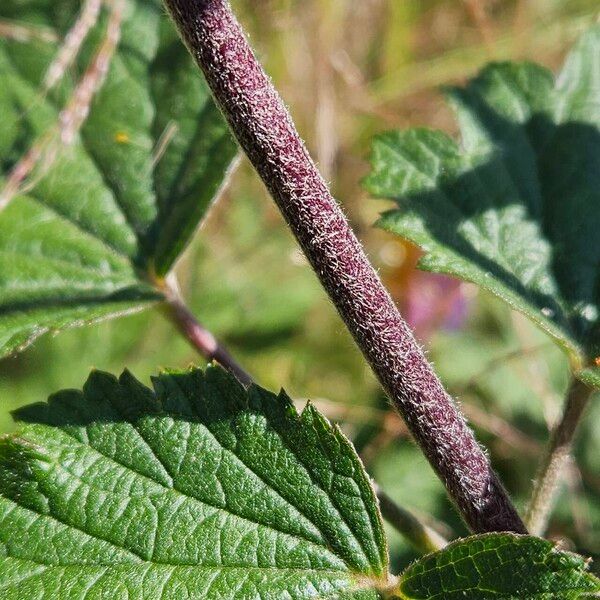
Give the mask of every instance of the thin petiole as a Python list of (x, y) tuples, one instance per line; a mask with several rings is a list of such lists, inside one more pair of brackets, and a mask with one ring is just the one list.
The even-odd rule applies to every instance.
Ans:
[(219, 341), (196, 318), (184, 302), (179, 292), (176, 280), (171, 275), (161, 289), (166, 294), (165, 313), (192, 346), (208, 361), (216, 361), (236, 376), (241, 383), (246, 386), (250, 385), (253, 381), (252, 377), (246, 372)]
[(526, 522), (532, 534), (541, 536), (545, 533), (548, 523), (569, 458), (576, 432), (585, 410), (588, 405), (593, 390), (581, 381), (573, 379), (570, 384), (566, 395), (564, 412), (560, 421), (553, 431), (548, 448), (538, 473), (526, 517)]

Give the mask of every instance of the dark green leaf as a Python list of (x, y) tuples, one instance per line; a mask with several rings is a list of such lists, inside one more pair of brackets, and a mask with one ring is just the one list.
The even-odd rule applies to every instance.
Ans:
[(419, 560), (406, 570), (400, 579), (397, 591), (400, 599), (407, 600), (575, 600), (597, 597), (600, 592), (600, 581), (587, 571), (587, 562), (580, 556), (559, 550), (554, 543), (538, 538), (508, 534), (487, 534), (464, 539), (453, 543), (443, 550)]
[[(143, 308), (162, 299), (154, 287), (154, 277), (164, 277), (187, 244), (216, 193), (235, 154), (235, 146), (185, 48), (179, 42), (159, 3), (152, 0), (126, 0), (118, 49), (112, 57), (108, 74), (93, 100), (90, 113), (72, 145), (64, 145), (55, 132), (46, 148), (52, 148), (32, 171), (26, 186), (0, 213), (0, 356), (15, 351), (46, 331), (73, 326)], [(0, 39), (0, 129), (4, 132), (0, 144), (0, 196), (13, 168), (42, 137), (56, 130), (60, 115), (106, 36), (110, 10), (108, 3), (86, 38), (75, 61), (56, 88), (42, 95), (41, 82), (58, 52), (59, 44)], [(0, 18), (23, 24), (42, 24), (62, 39), (76, 20), (80, 4), (68, 1), (6, 0), (0, 8)]]
[(600, 111), (600, 26), (596, 26), (577, 43), (556, 82), (551, 73), (535, 64), (491, 64), (464, 89), (450, 89), (448, 95), (456, 112), (462, 136), (460, 145), (443, 133), (421, 129), (384, 134), (374, 141), (373, 170), (365, 185), (374, 195), (395, 200), (399, 207), (384, 214), (378, 225), (410, 240), (426, 251), (420, 265), (424, 269), (454, 275), (489, 290), (520, 311), (549, 333), (569, 353), (574, 369), (579, 369), (600, 352), (600, 288), (598, 276), (600, 269)]
[(351, 444), (309, 404), (300, 416), (284, 392), (276, 396), (255, 386), (247, 392), (234, 378), (215, 366), (204, 372), (166, 373), (155, 379), (153, 393), (126, 373), (118, 380), (104, 373), (94, 372), (81, 392), (68, 390), (52, 397), (48, 403), (24, 408), (16, 416), (25, 423), (16, 435), (4, 438), (0, 445), (0, 588), (7, 599), (40, 598), (73, 600), (93, 597), (250, 599), (255, 598), (331, 598), (376, 599), (387, 584), (387, 551), (380, 516), (368, 478)]

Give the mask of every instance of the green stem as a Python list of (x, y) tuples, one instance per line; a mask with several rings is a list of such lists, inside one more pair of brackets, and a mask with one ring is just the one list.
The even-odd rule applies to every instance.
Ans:
[(553, 431), (547, 451), (538, 473), (527, 514), (526, 521), (528, 528), (533, 535), (543, 535), (546, 530), (549, 520), (569, 457), (576, 432), (592, 393), (592, 389), (577, 379), (573, 379), (570, 384), (566, 395), (564, 411), (560, 421)]
[(391, 525), (420, 553), (427, 554), (438, 551), (445, 547), (448, 543), (446, 539), (437, 532), (420, 520), (414, 514), (395, 503), (377, 484), (373, 483), (379, 503), (382, 517)]

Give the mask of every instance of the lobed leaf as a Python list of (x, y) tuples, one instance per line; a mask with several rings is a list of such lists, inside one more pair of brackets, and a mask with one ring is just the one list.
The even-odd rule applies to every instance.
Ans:
[(341, 432), (308, 404), (300, 415), (282, 390), (278, 396), (256, 386), (246, 389), (221, 367), (209, 367), (206, 371), (166, 372), (153, 380), (154, 390), (147, 389), (126, 371), (119, 379), (94, 371), (82, 390), (61, 391), (46, 402), (22, 408), (15, 415), (22, 423), (17, 433), (0, 439), (0, 589), (7, 600), (115, 598), (297, 599), (426, 600), (444, 599), (571, 600), (598, 597), (600, 581), (587, 572), (587, 562), (579, 556), (558, 550), (553, 543), (537, 538), (507, 534), (475, 536), (452, 543), (446, 549), (418, 560), (397, 579), (389, 574), (387, 545), (375, 494), (355, 450)]
[(401, 577), (397, 591), (402, 600), (581, 600), (600, 597), (600, 581), (587, 571), (587, 563), (582, 557), (558, 549), (554, 543), (535, 537), (501, 533), (481, 535), (463, 539), (453, 543), (443, 550), (423, 558), (408, 568)]
[(529, 63), (499, 63), (488, 66), (464, 88), (448, 89), (448, 96), (456, 113), (462, 137), (460, 145), (443, 133), (424, 129), (386, 133), (374, 140), (371, 173), (364, 184), (374, 196), (393, 199), (399, 207), (383, 214), (378, 225), (415, 243), (426, 252), (419, 265), (423, 269), (452, 275), (480, 285), (529, 317), (567, 351), (577, 371), (600, 354), (600, 210), (600, 86), (600, 26), (595, 26), (577, 42), (557, 80), (545, 68)]
[(277, 396), (255, 386), (247, 390), (222, 369), (213, 366), (206, 371), (167, 372), (154, 379), (154, 392), (144, 387), (127, 372), (118, 380), (104, 373), (94, 372), (82, 391), (63, 391), (44, 403), (22, 409), (16, 416), (25, 423), (16, 435), (4, 438), (0, 444), (0, 588), (4, 598), (164, 598), (248, 599), (253, 598), (378, 598), (387, 581), (387, 549), (377, 504), (367, 476), (351, 444), (310, 405), (299, 415), (283, 391)]
[[(64, 144), (55, 132), (46, 153), (21, 190), (0, 213), (0, 357), (21, 348), (41, 334), (141, 309), (163, 299), (154, 281), (165, 276), (187, 244), (224, 179), (237, 150), (190, 57), (178, 39), (159, 2), (152, 0), (125, 0), (119, 44), (102, 85), (94, 97), (90, 111), (73, 144)], [(106, 35), (110, 10), (108, 2), (84, 41), (73, 65), (66, 68), (59, 86), (43, 94), (42, 80), (58, 53), (58, 43), (0, 39), (0, 130), (0, 196), (12, 171), (32, 147), (58, 127), (59, 117)], [(5, 0), (0, 8), (0, 19), (44, 26), (61, 40), (77, 20), (80, 4), (65, 0)]]

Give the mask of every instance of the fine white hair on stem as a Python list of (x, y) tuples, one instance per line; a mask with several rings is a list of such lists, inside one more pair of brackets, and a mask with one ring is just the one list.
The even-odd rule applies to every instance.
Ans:
[(66, 35), (57, 55), (48, 68), (46, 72), (42, 86), (43, 92), (46, 93), (58, 83), (75, 60), (83, 43), (89, 32), (97, 22), (100, 12), (102, 4), (102, 0), (85, 0), (79, 16)]
[[(20, 191), (31, 189), (39, 179), (48, 172), (55, 160), (61, 147), (70, 145), (75, 141), (76, 135), (88, 116), (94, 96), (101, 87), (109, 68), (114, 53), (119, 43), (124, 4), (124, 0), (114, 0), (110, 3), (111, 11), (105, 35), (92, 59), (77, 85), (65, 108), (60, 112), (57, 124), (39, 137), (13, 168), (4, 187), (0, 192), (0, 212), (4, 209), (13, 197)], [(24, 182), (38, 165), (40, 170), (36, 178), (24, 186)]]

